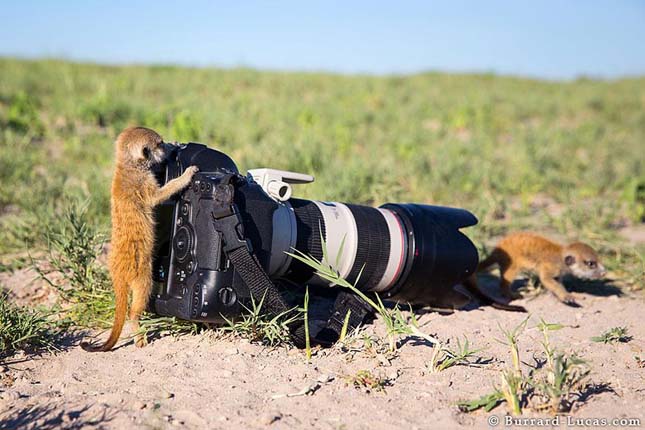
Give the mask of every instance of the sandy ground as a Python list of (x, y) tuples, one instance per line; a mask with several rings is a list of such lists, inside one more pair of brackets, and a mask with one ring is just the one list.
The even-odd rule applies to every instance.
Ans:
[[(369, 429), (488, 428), (491, 414), (503, 420), (507, 410), (503, 404), (488, 414), (482, 410), (468, 414), (459, 411), (455, 403), (488, 393), (500, 380), (500, 371), (510, 364), (508, 348), (497, 340), (503, 338), (500, 329), (516, 326), (526, 315), (474, 306), (448, 315), (427, 311), (419, 318), (423, 331), (453, 342), (466, 334), (475, 348), (487, 348), (478, 355), (491, 361), (482, 367), (457, 366), (434, 374), (427, 367), (433, 348), (413, 338), (403, 342), (396, 354), (390, 355), (365, 348), (356, 351), (338, 348), (317, 351), (308, 365), (303, 352), (292, 349), (270, 349), (239, 339), (223, 338), (212, 331), (179, 338), (165, 337), (152, 341), (148, 347), (139, 350), (126, 340), (113, 352), (90, 354), (80, 349), (78, 336), (69, 336), (61, 352), (36, 356), (14, 355), (0, 365), (0, 429), (103, 428), (107, 429), (204, 428), (275, 428)], [(639, 418), (645, 427), (645, 370), (636, 357), (645, 358), (645, 332), (642, 295), (621, 294), (609, 284), (595, 284), (588, 289), (573, 292), (582, 308), (568, 308), (548, 294), (518, 301), (530, 310), (531, 319), (519, 342), (523, 361), (531, 365), (540, 352), (541, 335), (535, 327), (540, 318), (566, 325), (551, 335), (552, 344), (565, 351), (577, 351), (592, 365), (591, 381), (608, 386), (575, 405), (570, 415), (577, 418)], [(11, 287), (14, 299), (24, 303), (32, 296), (43, 302), (51, 299), (44, 288), (29, 282), (30, 274), (25, 271), (2, 275), (1, 283)], [(363, 369), (389, 381), (384, 391), (355, 388), (349, 379)], [(634, 339), (627, 343), (599, 344), (589, 339), (614, 326), (626, 326)], [(365, 329), (367, 333), (383, 333), (383, 324), (378, 321)], [(549, 417), (528, 412), (525, 417)]]

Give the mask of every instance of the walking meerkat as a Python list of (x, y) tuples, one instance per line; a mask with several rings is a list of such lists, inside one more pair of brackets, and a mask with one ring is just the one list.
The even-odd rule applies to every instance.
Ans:
[[(499, 265), (501, 278), (500, 285), (502, 294), (509, 299), (519, 298), (519, 295), (511, 291), (511, 284), (521, 272), (532, 272), (537, 274), (542, 284), (562, 302), (571, 306), (579, 306), (561, 283), (562, 276), (569, 274), (581, 279), (598, 279), (606, 275), (606, 269), (600, 262), (597, 253), (589, 245), (579, 242), (562, 245), (533, 233), (523, 232), (509, 234), (500, 241), (489, 256), (478, 265), (478, 272), (486, 269), (495, 264)], [(467, 289), (477, 288), (477, 280), (474, 274), (465, 282)]]
[[(190, 184), (192, 177), (198, 170), (195, 166), (188, 167), (181, 176), (170, 181), (160, 188), (152, 171), (152, 167), (164, 161), (169, 145), (163, 143), (162, 137), (153, 130), (142, 127), (132, 127), (124, 130), (116, 139), (116, 163), (111, 190), (111, 215), (112, 223), (111, 246), (108, 264), (115, 295), (115, 314), (114, 323), (109, 338), (103, 345), (95, 346), (84, 342), (80, 345), (87, 351), (109, 351), (118, 340), (125, 322), (128, 305), (128, 293), (132, 290), (132, 302), (129, 315), (137, 331), (139, 317), (146, 308), (152, 288), (152, 255), (154, 244), (154, 207), (172, 196)], [(135, 343), (139, 348), (147, 343), (145, 336), (140, 335), (135, 338)]]

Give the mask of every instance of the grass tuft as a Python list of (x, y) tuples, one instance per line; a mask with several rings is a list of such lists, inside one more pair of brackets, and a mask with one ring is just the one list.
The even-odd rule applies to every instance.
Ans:
[(386, 378), (379, 376), (368, 370), (359, 370), (356, 374), (345, 378), (348, 384), (353, 386), (358, 389), (362, 389), (368, 393), (372, 391), (380, 392), (384, 392), (387, 386), (391, 385), (391, 381)]
[(43, 348), (48, 350), (55, 349), (54, 341), (59, 331), (55, 323), (43, 312), (29, 308), (17, 306), (9, 302), (7, 294), (0, 291), (0, 357), (8, 356), (18, 351), (29, 351)]
[(63, 309), (66, 315), (75, 325), (83, 327), (108, 327), (111, 323), (114, 304), (110, 280), (106, 268), (97, 261), (102, 251), (105, 238), (87, 219), (87, 204), (72, 201), (65, 209), (59, 221), (49, 226), (47, 254), (45, 264), (33, 260), (32, 265), (42, 279), (57, 290), (64, 303)]
[(487, 363), (480, 357), (476, 355), (484, 349), (471, 349), (469, 339), (465, 336), (463, 343), (457, 338), (457, 348), (452, 350), (442, 343), (435, 344), (433, 353), (430, 361), (427, 365), (431, 372), (436, 373), (443, 371), (451, 367), (460, 365), (478, 367)]
[(634, 338), (629, 335), (626, 327), (614, 327), (601, 334), (603, 335), (592, 337), (591, 339), (592, 341), (602, 343), (615, 343), (617, 342), (626, 343), (632, 340)]
[(291, 341), (289, 325), (302, 317), (296, 309), (288, 310), (275, 316), (270, 316), (263, 312), (263, 303), (266, 295), (258, 302), (251, 296), (251, 307), (239, 316), (231, 319), (224, 317), (227, 324), (222, 329), (235, 334), (252, 342), (256, 342), (273, 347), (281, 345), (291, 345)]

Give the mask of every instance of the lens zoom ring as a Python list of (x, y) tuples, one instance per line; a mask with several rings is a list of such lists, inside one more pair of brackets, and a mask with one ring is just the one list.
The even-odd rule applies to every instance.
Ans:
[(351, 283), (355, 283), (360, 272), (360, 278), (356, 286), (360, 289), (367, 291), (377, 286), (384, 274), (388, 263), (390, 251), (390, 233), (385, 218), (376, 208), (346, 204), (352, 213), (356, 222), (358, 239), (357, 251), (352, 269), (347, 280)]
[[(298, 199), (290, 199), (289, 202), (294, 211), (297, 225), (297, 231), (296, 250), (313, 257), (318, 261), (322, 260), (323, 254), (322, 250), (321, 231), (322, 229), (322, 237), (326, 237), (325, 223), (321, 212), (317, 205), (311, 201)], [(290, 267), (290, 272), (288, 277), (295, 282), (304, 282), (310, 279), (314, 273), (314, 269), (301, 262), (294, 259)]]

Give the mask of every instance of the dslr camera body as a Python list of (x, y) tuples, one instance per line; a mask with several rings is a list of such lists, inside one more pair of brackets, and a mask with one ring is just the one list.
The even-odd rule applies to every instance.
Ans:
[[(363, 292), (377, 292), (381, 297), (406, 303), (444, 307), (459, 307), (470, 299), (452, 288), (475, 271), (479, 256), (473, 244), (459, 229), (476, 224), (478, 220), (467, 210), (427, 205), (389, 203), (378, 208), (333, 202), (322, 202), (292, 198), (291, 184), (312, 182), (313, 176), (270, 169), (251, 170), (246, 176), (240, 174), (233, 160), (225, 154), (196, 143), (177, 145), (156, 172), (160, 184), (179, 176), (189, 165), (197, 165), (200, 170), (185, 191), (160, 205), (156, 209), (157, 230), (153, 275), (155, 286), (150, 309), (159, 314), (199, 322), (219, 322), (239, 315), (250, 307), (253, 285), (263, 276), (282, 285), (334, 287), (314, 273), (313, 269), (291, 256), (295, 250), (332, 266), (342, 276)], [(264, 297), (253, 297), (257, 302)]]

